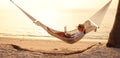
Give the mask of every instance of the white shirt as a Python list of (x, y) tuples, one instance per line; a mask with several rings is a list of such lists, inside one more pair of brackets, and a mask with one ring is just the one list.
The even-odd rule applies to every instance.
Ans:
[(75, 33), (72, 37), (76, 38), (84, 35), (84, 32), (79, 32)]

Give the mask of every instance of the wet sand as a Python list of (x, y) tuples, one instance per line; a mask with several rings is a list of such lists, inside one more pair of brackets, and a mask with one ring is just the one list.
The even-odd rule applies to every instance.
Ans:
[(84, 39), (77, 42), (78, 43), (70, 44), (66, 43), (60, 40), (46, 40), (32, 39), (26, 39), (12, 38), (4, 37), (0, 37), (0, 44), (13, 44), (21, 47), (22, 48), (23, 48), (35, 51), (51, 52), (53, 51), (56, 52), (68, 52), (80, 50), (86, 49), (88, 47), (95, 44), (100, 43), (98, 42), (104, 43), (107, 41), (105, 40), (101, 41), (103, 40), (94, 40)]

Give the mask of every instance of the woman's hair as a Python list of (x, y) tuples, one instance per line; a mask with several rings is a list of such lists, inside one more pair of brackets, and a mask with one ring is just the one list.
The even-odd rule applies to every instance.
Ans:
[(83, 24), (79, 24), (78, 27), (79, 28), (83, 28), (81, 29), (85, 32), (83, 33), (87, 33), (85, 31), (85, 28)]
[(78, 27), (79, 28), (83, 28), (84, 29), (85, 28), (83, 24), (79, 24)]

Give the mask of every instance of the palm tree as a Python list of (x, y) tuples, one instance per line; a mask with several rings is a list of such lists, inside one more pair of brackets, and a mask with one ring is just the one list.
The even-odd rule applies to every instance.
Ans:
[(117, 14), (116, 15), (114, 24), (109, 36), (108, 42), (107, 43), (107, 47), (109, 47), (120, 48), (120, 1), (119, 1), (117, 10)]

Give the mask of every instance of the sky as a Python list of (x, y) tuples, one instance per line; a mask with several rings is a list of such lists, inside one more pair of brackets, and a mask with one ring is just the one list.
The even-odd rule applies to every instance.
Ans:
[[(65, 10), (62, 12), (73, 12), (71, 11), (75, 12), (75, 11), (78, 12), (80, 10), (85, 9), (83, 10), (88, 9), (98, 9), (102, 7), (104, 4), (105, 6), (106, 1), (107, 2), (111, 0), (12, 0), (26, 11), (31, 14), (33, 15), (31, 16), (33, 16), (40, 19), (40, 18), (44, 18), (45, 19), (42, 19), (40, 20), (45, 22), (44, 20), (47, 19), (49, 19), (56, 16), (56, 17), (58, 16), (62, 16), (58, 14), (62, 14), (56, 10), (62, 10), (60, 11)], [(12, 12), (13, 10), (13, 14), (16, 10), (16, 13), (20, 12), (17, 7), (12, 4), (9, 0), (1, 0), (0, 5), (0, 12)], [(118, 1), (119, 0), (113, 0), (111, 4), (110, 9), (116, 9)], [(55, 18), (54, 17), (53, 21), (57, 20)], [(48, 22), (46, 20), (46, 23), (50, 23)], [(0, 14), (1, 16), (3, 13)], [(47, 17), (45, 18), (43, 17)], [(73, 10), (74, 8), (74, 11)], [(12, 16), (12, 13), (11, 14)]]
[[(55, 8), (53, 7), (60, 8), (66, 8), (71, 9), (69, 8), (73, 9), (86, 8), (95, 8), (93, 7), (97, 8), (98, 6), (103, 4), (107, 2), (108, 1), (110, 0), (12, 0), (14, 1), (18, 4), (23, 4), (23, 5), (28, 7), (31, 6), (29, 7), (36, 6), (40, 8), (45, 8), (43, 7), (50, 8)], [(12, 4), (11, 4), (9, 0), (2, 0), (0, 3), (0, 8), (14, 8)], [(114, 8), (116, 4), (118, 1), (119, 0), (113, 0), (112, 6), (110, 7)]]
[[(61, 22), (65, 27), (65, 24), (68, 25), (66, 24), (70, 25), (72, 21), (76, 22), (71, 24), (73, 25), (77, 25), (78, 24), (80, 20), (79, 16), (75, 15), (78, 13), (82, 13), (85, 9), (89, 10), (87, 13), (86, 11), (87, 15), (91, 14), (91, 12), (89, 12), (94, 10), (91, 10), (89, 9), (98, 9), (102, 7), (104, 4), (110, 0), (12, 0), (21, 7), (30, 14), (34, 17), (38, 19), (40, 19), (41, 22), (49, 26), (55, 27), (60, 25)], [(1, 28), (0, 32), (8, 32), (13, 33), (14, 29), (18, 29), (16, 32), (18, 31), (19, 34), (19, 29), (27, 29), (39, 28), (37, 27), (30, 21), (28, 17), (27, 17), (15, 6), (8, 0), (0, 0), (1, 1), (0, 4), (0, 28)], [(111, 4), (110, 9), (115, 9), (117, 8), (118, 0), (113, 0)], [(81, 17), (84, 17), (86, 14), (81, 14)], [(65, 13), (63, 13), (59, 12), (56, 10), (59, 10), (63, 12)], [(26, 31), (31, 31), (32, 30), (28, 30)], [(21, 32), (25, 33), (23, 31)], [(78, 11), (81, 10), (82, 10), (82, 11)], [(63, 17), (65, 18), (60, 18)], [(74, 16), (76, 17), (73, 17)], [(72, 20), (73, 19), (75, 20)], [(24, 30), (25, 31), (27, 30)]]

